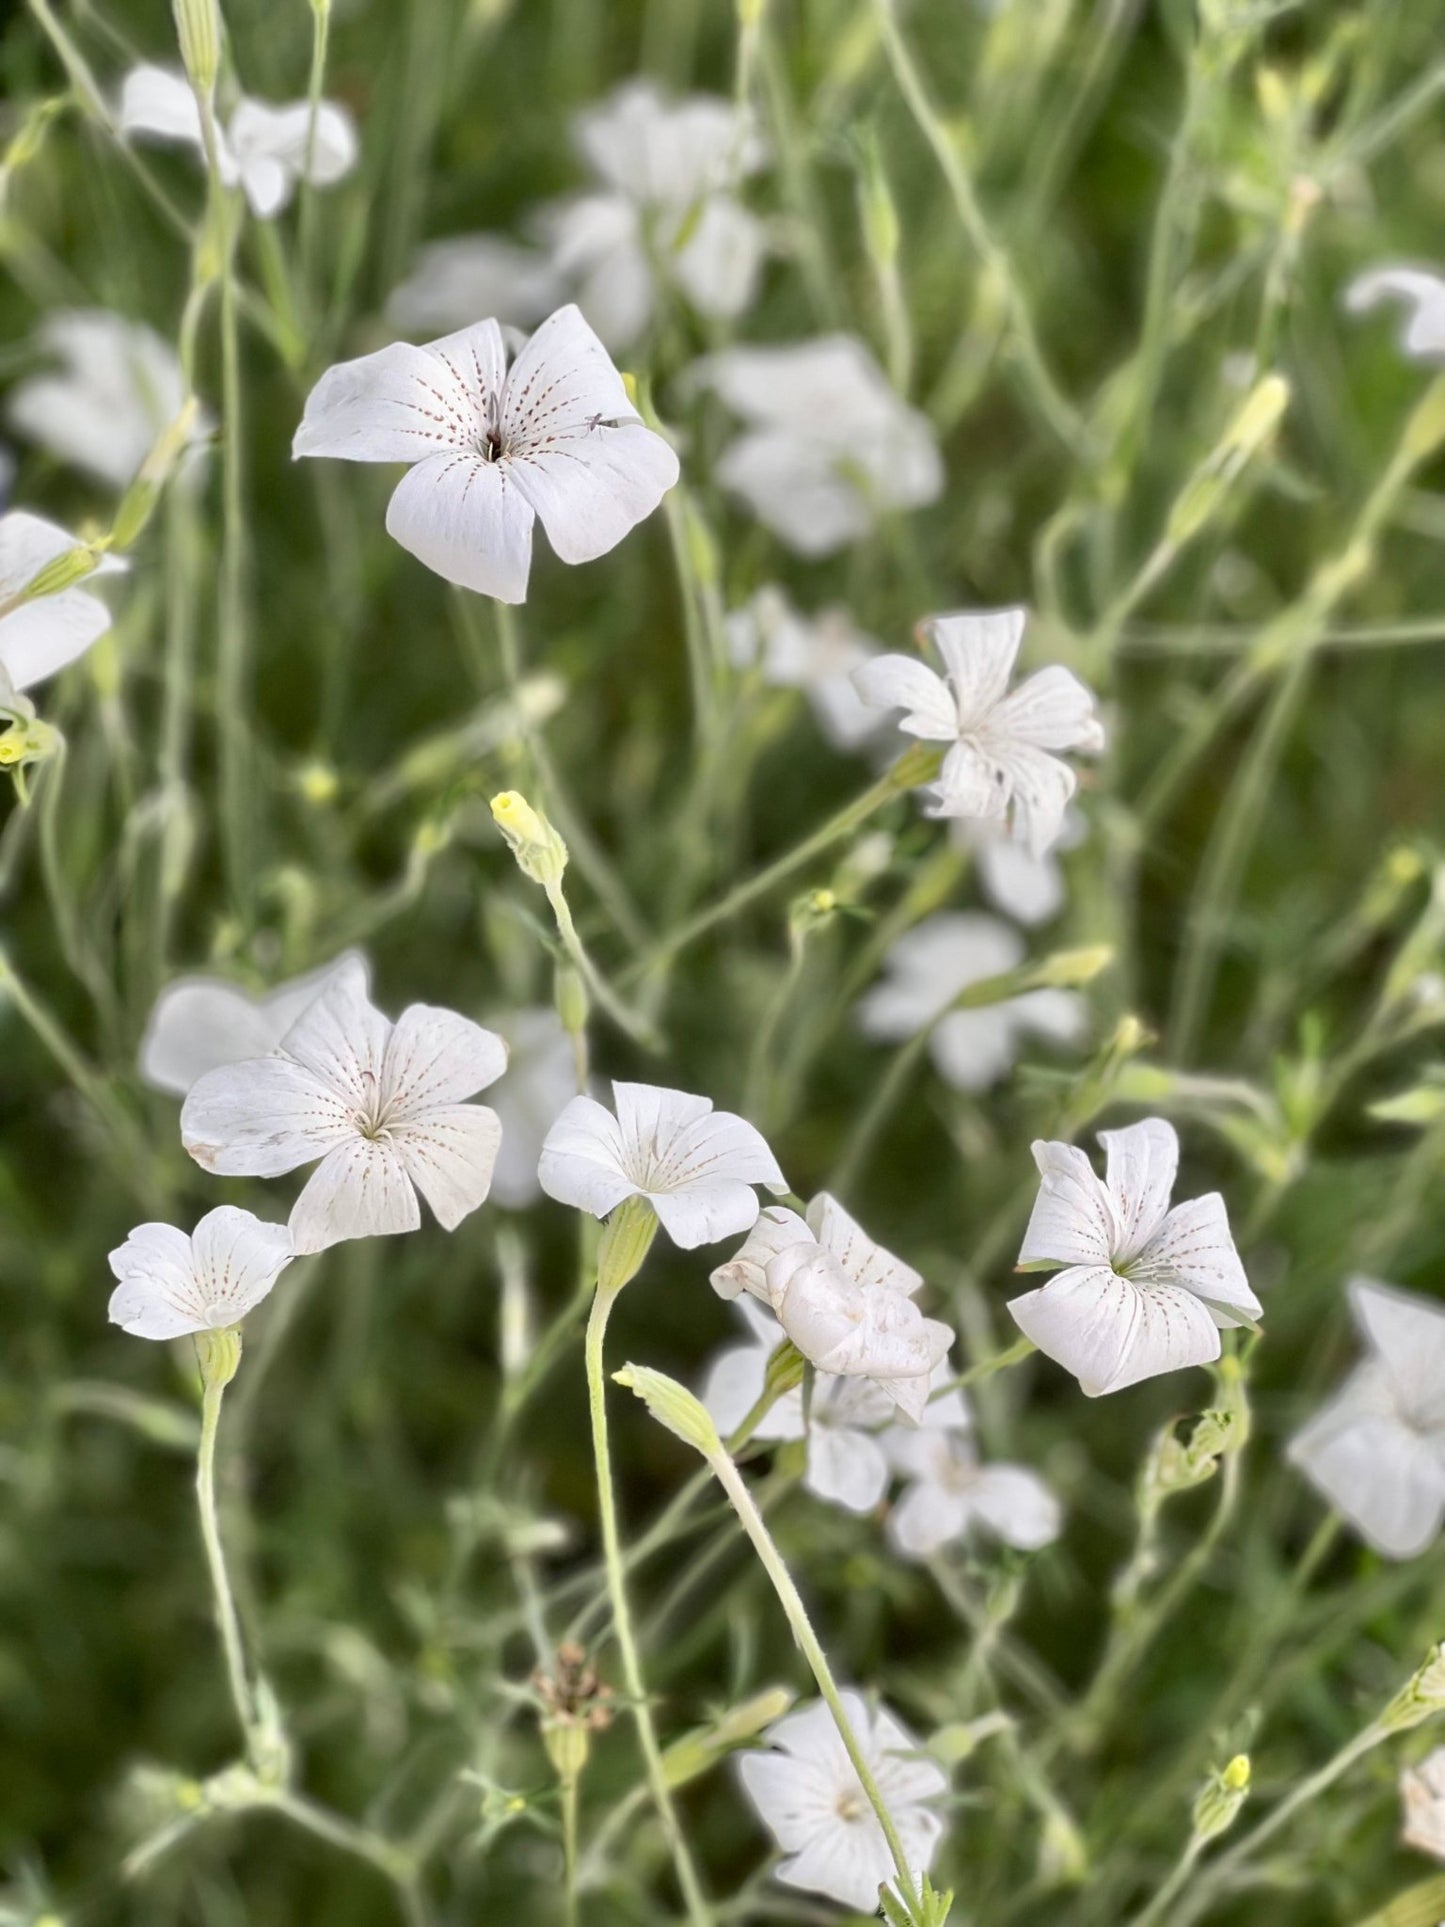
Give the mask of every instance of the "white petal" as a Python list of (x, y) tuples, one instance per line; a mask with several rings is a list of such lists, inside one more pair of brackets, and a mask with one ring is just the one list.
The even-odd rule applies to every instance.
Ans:
[(954, 745), (948, 754), (936, 788), (937, 802), (929, 813), (946, 817), (1010, 818), (1010, 831), (1039, 859), (1056, 845), (1078, 785), (1073, 768), (1051, 754), (991, 730)]
[(1104, 733), (1096, 715), (1094, 695), (1069, 670), (1054, 664), (1030, 676), (998, 706), (990, 723), (991, 731), (1039, 749), (1097, 752), (1104, 748)]
[(1183, 1289), (1157, 1286), (1140, 1287), (1102, 1266), (1066, 1269), (1040, 1289), (1010, 1301), (1008, 1309), (1021, 1329), (1042, 1351), (1075, 1375), (1087, 1397), (1099, 1396), (1167, 1372), (1216, 1360), (1220, 1354), (1219, 1333), (1202, 1301)]
[(682, 1190), (665, 1192), (652, 1191), (647, 1194), (660, 1221), (674, 1243), (686, 1250), (745, 1232), (758, 1217), (761, 1202), (749, 1183), (725, 1178), (696, 1180)]
[(0, 605), (16, 600), (43, 569), (80, 545), (79, 539), (60, 525), (24, 510), (10, 510), (0, 516)]
[(48, 315), (38, 334), (43, 348), (64, 363), (63, 372), (39, 376), (18, 384), (8, 398), (11, 425), (62, 459), (119, 488), (129, 483), (160, 433), (175, 421), (186, 397), (186, 381), (176, 350), (153, 329), (106, 310), (59, 310)]
[(1402, 1413), (1427, 1430), (1445, 1426), (1445, 1304), (1359, 1276), (1349, 1281), (1350, 1306), (1355, 1320), (1388, 1372)]
[(109, 1301), (109, 1319), (132, 1334), (161, 1341), (206, 1328), (206, 1301), (196, 1281), (190, 1239), (172, 1225), (148, 1222), (133, 1229), (124, 1244), (109, 1254), (110, 1268), (119, 1282)]
[(394, 290), (387, 304), (387, 317), (402, 328), (455, 328), (483, 314), (515, 326), (531, 327), (561, 300), (561, 283), (550, 263), (540, 252), (498, 235), (478, 234), (451, 237), (429, 243), (418, 252), (409, 278)]
[(1019, 1550), (1036, 1550), (1056, 1540), (1062, 1527), (1062, 1511), (1056, 1498), (1044, 1481), (1024, 1466), (997, 1465), (981, 1468), (968, 1493), (972, 1509), (996, 1537)]
[(1130, 1268), (1130, 1274), (1138, 1283), (1176, 1283), (1195, 1293), (1216, 1314), (1216, 1323), (1226, 1327), (1259, 1318), (1263, 1310), (1248, 1282), (1230, 1231), (1224, 1199), (1216, 1192), (1180, 1204), (1170, 1211)]
[(921, 1287), (923, 1276), (873, 1240), (830, 1193), (818, 1193), (808, 1204), (807, 1225), (823, 1249), (835, 1260), (844, 1274), (861, 1286), (896, 1291), (910, 1297)]
[(139, 133), (186, 143), (202, 151), (203, 141), (200, 112), (194, 91), (183, 73), (147, 63), (136, 66), (128, 73), (122, 85), (117, 125), (122, 133)]
[(533, 509), (518, 485), (516, 464), (488, 461), (478, 454), (442, 453), (418, 463), (399, 483), (387, 508), (386, 529), (398, 543), (444, 579), (509, 604), (524, 602), (530, 570)]
[[(538, 209), (536, 227), (548, 246), (556, 274), (570, 284), (581, 312), (608, 349), (627, 349), (644, 335), (652, 316), (654, 297), (652, 265), (643, 241), (638, 210), (629, 199), (611, 192), (567, 197)], [(552, 300), (538, 309), (541, 315), (557, 304)]]
[(353, 1134), (326, 1155), (302, 1191), (290, 1216), (290, 1231), (297, 1254), (317, 1252), (343, 1240), (417, 1230), (421, 1221), (416, 1193), (397, 1147)]
[(945, 665), (954, 700), (954, 727), (970, 728), (981, 722), (1005, 697), (1024, 631), (1026, 611), (1020, 607), (983, 611), (966, 611), (929, 618), (919, 625), (921, 633), (932, 641)]
[(1355, 313), (1370, 310), (1384, 301), (1398, 299), (1409, 308), (1400, 343), (1407, 354), (1425, 359), (1445, 354), (1445, 280), (1432, 271), (1399, 266), (1382, 268), (1362, 274), (1351, 284), (1346, 297), (1348, 307)]
[(472, 450), (484, 428), (470, 395), (451, 367), (424, 348), (397, 342), (370, 355), (339, 364), (325, 372), (311, 390), (292, 447), (293, 457), (322, 456), (359, 461), (417, 463), (442, 451)]
[(383, 1086), (384, 1063), (392, 1025), (370, 1002), (360, 975), (350, 972), (336, 975), (319, 996), (310, 1002), (282, 1039), (281, 1050), (350, 1106), (372, 1111)]
[[(764, 1184), (775, 1192), (787, 1191), (787, 1183), (767, 1143), (758, 1130), (740, 1116), (709, 1110), (677, 1125), (666, 1138), (660, 1137), (648, 1168), (646, 1188), (652, 1193), (671, 1192), (682, 1193), (699, 1186), (725, 1180), (745, 1185)], [(755, 1211), (737, 1230), (746, 1230), (757, 1215)], [(629, 1131), (629, 1141), (637, 1142)]]
[(80, 658), (112, 625), (111, 611), (98, 597), (76, 588), (26, 601), (0, 617), (0, 663), (16, 691), (29, 689)]
[(538, 1167), (539, 1183), (548, 1196), (603, 1219), (624, 1199), (639, 1189), (623, 1165), (624, 1145), (618, 1121), (606, 1107), (586, 1095), (572, 1098), (547, 1133)]
[(508, 1069), (488, 1095), (502, 1126), (502, 1141), (492, 1179), (492, 1199), (514, 1210), (526, 1207), (542, 1194), (537, 1175), (538, 1160), (549, 1129), (576, 1091), (576, 1069), (572, 1043), (553, 1007), (543, 1006), (511, 1012), (497, 1021), (509, 1050)]
[(693, 369), (693, 378), (715, 391), (733, 412), (754, 423), (784, 425), (796, 434), (829, 436), (836, 448), (882, 435), (899, 415), (909, 415), (869, 350), (854, 337), (834, 335), (777, 347), (734, 348), (706, 358)]
[(345, 1099), (300, 1065), (280, 1055), (224, 1066), (202, 1076), (192, 1087), (183, 1106), (180, 1123), (183, 1144), (191, 1156), (206, 1169), (220, 1175), (277, 1176), (312, 1161), (355, 1136), (352, 1109)]
[(1031, 927), (1050, 921), (1062, 908), (1065, 898), (1064, 876), (1056, 859), (1048, 854), (1038, 858), (992, 823), (980, 821), (958, 824), (976, 855), (980, 884), (992, 904), (1017, 922)]
[(766, 231), (761, 223), (729, 195), (710, 196), (697, 216), (688, 215), (688, 239), (671, 260), (674, 277), (691, 304), (700, 314), (732, 320), (745, 312), (754, 300), (766, 247)]
[(191, 1242), (197, 1282), (207, 1306), (207, 1322), (216, 1328), (235, 1324), (269, 1293), (281, 1271), (289, 1264), (294, 1253), (287, 1227), (258, 1220), (251, 1212), (224, 1205), (206, 1214), (196, 1225)]
[(387, 1039), (381, 1071), (381, 1103), (390, 1124), (424, 1120), (434, 1107), (459, 1105), (495, 1081), (506, 1070), (507, 1049), (499, 1035), (448, 1009), (416, 1004), (404, 1010)]
[(860, 473), (831, 442), (802, 439), (792, 430), (756, 430), (742, 434), (725, 449), (714, 469), (720, 485), (742, 498), (760, 522), (799, 555), (809, 558), (825, 557), (869, 534), (876, 520), (875, 508), (859, 488)]
[(1024, 947), (1019, 935), (994, 917), (976, 913), (939, 913), (923, 921), (892, 944), (885, 961), (886, 981), (869, 992), (859, 1007), (865, 1034), (900, 1042), (942, 1015), (961, 991), (987, 978), (1006, 973), (1022, 960)]
[(1371, 1363), (1356, 1372), (1341, 1391), (1289, 1444), (1288, 1456), (1372, 1547), (1393, 1559), (1407, 1559), (1418, 1555), (1434, 1542), (1445, 1519), (1445, 1456), (1440, 1441), (1421, 1435), (1389, 1410), (1391, 1391), (1379, 1366)]
[(1123, 1261), (1143, 1251), (1165, 1219), (1177, 1174), (1180, 1146), (1175, 1129), (1165, 1120), (1153, 1117), (1118, 1131), (1099, 1132), (1099, 1141), (1106, 1151), (1106, 1184), (1121, 1231), (1113, 1255)]
[(783, 1207), (771, 1206), (761, 1211), (747, 1239), (733, 1257), (711, 1273), (712, 1286), (724, 1298), (736, 1300), (741, 1292), (768, 1303), (766, 1267), (774, 1257), (796, 1245), (814, 1242), (813, 1235), (803, 1218)]
[(865, 663), (853, 672), (853, 682), (864, 702), (878, 709), (900, 709), (908, 712), (898, 726), (908, 733), (930, 740), (951, 741), (957, 736), (958, 724), (955, 700), (945, 680), (919, 659), (899, 654), (885, 654)]
[(409, 1177), (430, 1205), (440, 1224), (451, 1231), (487, 1198), (502, 1130), (494, 1111), (476, 1104), (433, 1106), (410, 1121), (393, 1125), (390, 1136)]
[(888, 1517), (888, 1535), (890, 1540), (907, 1558), (923, 1560), (964, 1536), (968, 1528), (970, 1509), (967, 1501), (961, 1493), (925, 1480), (910, 1486)]
[(954, 1088), (968, 1093), (990, 1089), (1006, 1075), (1015, 1057), (1015, 1028), (1006, 1005), (950, 1012), (939, 1019), (930, 1040), (930, 1054), (942, 1078)]
[(848, 1427), (814, 1424), (809, 1434), (805, 1484), (817, 1497), (861, 1514), (871, 1512), (882, 1499), (888, 1480), (888, 1463), (877, 1441), (865, 1432)]
[(244, 169), (254, 158), (270, 158), (294, 179), (308, 175), (307, 160), (310, 149), (309, 179), (318, 187), (333, 184), (353, 168), (358, 150), (356, 130), (349, 114), (333, 102), (318, 102), (313, 139), (310, 104), (304, 101), (275, 106), (248, 98), (238, 105), (229, 124), (230, 143)]
[(1024, 1267), (1050, 1263), (1085, 1266), (1108, 1263), (1119, 1236), (1119, 1228), (1110, 1196), (1094, 1172), (1084, 1151), (1062, 1142), (1038, 1140), (1030, 1147), (1042, 1181), (1017, 1261)]
[(139, 1051), (139, 1074), (151, 1086), (184, 1096), (201, 1075), (220, 1066), (263, 1056), (276, 1049), (293, 1023), (338, 974), (354, 974), (364, 992), (368, 969), (362, 953), (353, 951), (324, 966), (279, 986), (258, 999), (220, 978), (203, 974), (177, 979), (163, 989), (151, 1011)]

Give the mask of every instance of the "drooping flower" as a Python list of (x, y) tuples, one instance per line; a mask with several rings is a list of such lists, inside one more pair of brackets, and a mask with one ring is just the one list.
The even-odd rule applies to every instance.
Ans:
[[(245, 97), (235, 107), (225, 128), (217, 127), (217, 164), (224, 185), (240, 185), (256, 217), (266, 220), (285, 209), (298, 183), (304, 180), (317, 187), (333, 186), (353, 169), (359, 152), (356, 131), (348, 111), (331, 101), (319, 101), (313, 122), (310, 102), (303, 100), (277, 106)], [(120, 132), (190, 146), (204, 158), (205, 150), (200, 112), (193, 89), (182, 72), (144, 63), (131, 71), (123, 84), (118, 117)]]
[[(25, 591), (47, 566), (78, 547), (78, 539), (57, 524), (19, 509), (0, 514), (0, 668), (13, 691), (25, 690), (41, 682), (81, 657), (111, 626), (111, 613), (105, 602), (79, 584), (27, 598)], [(92, 575), (121, 573), (127, 567), (119, 557), (103, 556)]]
[(1008, 1072), (1023, 1037), (1031, 1033), (1062, 1044), (1078, 1042), (1087, 1027), (1087, 1005), (1074, 991), (1041, 987), (992, 1004), (952, 1011), (949, 1006), (964, 989), (1016, 968), (1024, 959), (1024, 944), (1017, 932), (990, 915), (970, 912), (940, 912), (904, 933), (890, 948), (885, 959), (885, 980), (869, 991), (858, 1008), (864, 1034), (881, 1041), (902, 1042), (929, 1027), (929, 1052), (941, 1076), (958, 1090), (981, 1091), (996, 1083)]
[(629, 1196), (645, 1197), (674, 1243), (687, 1250), (746, 1230), (757, 1220), (759, 1207), (756, 1184), (781, 1194), (788, 1186), (769, 1147), (755, 1127), (734, 1114), (714, 1111), (711, 1099), (665, 1088), (613, 1081), (615, 1113), (588, 1096), (574, 1096), (548, 1131), (537, 1172), (543, 1191), (556, 1200), (604, 1219)]
[(543, 252), (499, 235), (482, 233), (452, 236), (429, 242), (419, 250), (408, 278), (394, 289), (385, 308), (388, 318), (401, 329), (448, 330), (467, 327), (478, 314), (495, 316), (502, 325), (531, 329), (562, 303), (563, 279)]
[(506, 1064), (505, 1046), (495, 1034), (449, 1010), (412, 1004), (394, 1024), (371, 1005), (355, 971), (343, 973), (301, 1015), (273, 1054), (209, 1071), (190, 1090), (180, 1115), (183, 1144), (198, 1164), (220, 1175), (276, 1176), (321, 1159), (291, 1212), (290, 1231), (297, 1252), (316, 1252), (344, 1239), (405, 1232), (420, 1225), (419, 1190), (444, 1228), (453, 1229), (487, 1197), (501, 1134), (492, 1110), (465, 1101), (498, 1078)]
[[(61, 364), (57, 370), (28, 377), (11, 390), (7, 410), (11, 428), (61, 460), (118, 489), (130, 484), (161, 434), (176, 421), (186, 400), (187, 388), (180, 360), (172, 346), (150, 327), (105, 310), (59, 310), (46, 316), (36, 335), (40, 348)], [(198, 415), (193, 430), (193, 442), (210, 433), (210, 419)]]
[(1067, 888), (1059, 855), (1080, 845), (1088, 829), (1082, 814), (1072, 807), (1065, 815), (1062, 831), (1049, 851), (1038, 857), (1009, 833), (1007, 825), (997, 819), (955, 818), (949, 825), (951, 842), (972, 855), (982, 892), (994, 908), (1017, 923), (1032, 928), (1053, 920), (1063, 907)]
[(1367, 1354), (1339, 1391), (1289, 1444), (1288, 1457), (1371, 1546), (1393, 1560), (1416, 1557), (1435, 1541), (1445, 1520), (1445, 1304), (1358, 1276), (1348, 1286), (1350, 1308)]
[(1112, 1392), (1159, 1374), (1212, 1361), (1220, 1356), (1219, 1329), (1251, 1323), (1262, 1314), (1234, 1246), (1223, 1198), (1214, 1192), (1169, 1208), (1179, 1157), (1178, 1135), (1167, 1121), (1156, 1118), (1098, 1136), (1107, 1156), (1107, 1178), (1100, 1182), (1083, 1151), (1067, 1143), (1036, 1141), (1031, 1149), (1043, 1179), (1019, 1255), (1020, 1270), (1065, 1266), (1047, 1284), (1008, 1303), (1015, 1322), (1040, 1350), (1074, 1374), (1088, 1397)]
[(512, 603), (526, 598), (534, 517), (540, 517), (554, 551), (565, 562), (581, 563), (606, 553), (655, 508), (680, 475), (676, 454), (662, 438), (644, 426), (606, 352), (573, 304), (557, 310), (526, 342), (509, 370), (502, 330), (490, 319), (420, 347), (401, 342), (329, 370), (310, 392), (292, 455), (411, 464), (391, 498), (385, 522), (394, 539), (449, 581)]
[(795, 610), (779, 588), (768, 584), (727, 617), (726, 630), (731, 658), (738, 668), (756, 668), (768, 685), (803, 690), (827, 740), (839, 750), (856, 750), (878, 734), (882, 719), (857, 695), (851, 672), (879, 651), (880, 644), (857, 628), (846, 611), (838, 607), (807, 618)]
[(124, 1244), (109, 1254), (110, 1267), (118, 1283), (109, 1300), (109, 1319), (131, 1334), (157, 1340), (234, 1326), (268, 1294), (294, 1254), (287, 1227), (258, 1220), (251, 1212), (224, 1205), (203, 1216), (190, 1236), (167, 1224), (154, 1222), (135, 1227)]
[(749, 427), (723, 451), (716, 470), (721, 483), (744, 500), (767, 527), (797, 553), (810, 557), (828, 555), (872, 532), (881, 515), (930, 503), (942, 493), (945, 471), (928, 419), (901, 401), (865, 346), (850, 336), (830, 336), (786, 347), (727, 349), (698, 363), (693, 378), (713, 390)]
[(495, 1202), (516, 1210), (527, 1207), (541, 1195), (537, 1164), (548, 1131), (577, 1089), (576, 1064), (572, 1043), (555, 1009), (543, 1005), (519, 1010), (495, 1021), (509, 1051), (507, 1070), (490, 1095), (502, 1128), (502, 1140), (493, 1174), (491, 1194)]
[(829, 1194), (821, 1193), (810, 1202), (806, 1219), (778, 1206), (762, 1211), (748, 1239), (731, 1260), (714, 1270), (711, 1281), (719, 1294), (732, 1300), (745, 1291), (767, 1305), (800, 1353), (823, 1374), (867, 1380), (916, 1423), (928, 1401), (932, 1375), (947, 1353), (955, 1335), (945, 1323), (924, 1316), (912, 1299), (922, 1284), (921, 1275), (871, 1239)]
[[(879, 1888), (897, 1878), (885, 1836), (826, 1705), (820, 1699), (786, 1716), (764, 1732), (770, 1750), (744, 1753), (737, 1762), (743, 1786), (758, 1814), (786, 1856), (775, 1872), (779, 1882), (825, 1896), (870, 1916), (877, 1912)], [(934, 1805), (949, 1789), (943, 1768), (921, 1753), (917, 1741), (889, 1710), (870, 1705), (859, 1692), (846, 1688), (840, 1695), (844, 1712), (895, 1826), (915, 1881), (930, 1867), (943, 1827)]]
[(217, 1068), (259, 1058), (279, 1049), (285, 1035), (311, 1004), (335, 982), (346, 978), (364, 996), (369, 984), (369, 965), (360, 951), (350, 951), (329, 963), (256, 996), (218, 974), (198, 973), (179, 978), (162, 989), (150, 1013), (137, 1057), (141, 1079), (156, 1089), (184, 1097), (201, 1076)]
[(1390, 301), (1403, 304), (1406, 312), (1399, 338), (1403, 353), (1415, 360), (1434, 361), (1445, 358), (1445, 278), (1430, 269), (1396, 264), (1371, 270), (1357, 277), (1346, 290), (1346, 307), (1353, 313), (1364, 313)]
[(935, 1417), (936, 1400), (917, 1429), (896, 1426), (884, 1436), (883, 1447), (892, 1469), (910, 1482), (888, 1517), (888, 1534), (895, 1548), (907, 1558), (924, 1559), (981, 1528), (1004, 1543), (1020, 1550), (1037, 1550), (1057, 1538), (1063, 1521), (1058, 1501), (1045, 1482), (1025, 1465), (982, 1463), (969, 1424), (951, 1424)]
[(1403, 1843), (1440, 1860), (1445, 1860), (1445, 1746), (1434, 1749), (1418, 1765), (1401, 1770), (1399, 1784), (1404, 1814), (1404, 1823), (1401, 1836)]
[(896, 654), (877, 658), (854, 673), (861, 696), (875, 707), (905, 711), (897, 727), (907, 735), (949, 745), (939, 779), (929, 787), (929, 815), (951, 818), (982, 818), (1001, 822), (1038, 858), (1056, 844), (1078, 780), (1058, 751), (1099, 753), (1105, 741), (1091, 692), (1067, 669), (1054, 664), (1032, 674), (1010, 692), (1009, 684), (1024, 632), (1026, 611), (1016, 608), (935, 616), (918, 625), (919, 637), (931, 642), (945, 665), (942, 675), (917, 658)]

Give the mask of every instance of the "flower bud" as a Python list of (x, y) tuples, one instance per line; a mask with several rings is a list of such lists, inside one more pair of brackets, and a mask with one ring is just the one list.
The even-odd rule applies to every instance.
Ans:
[(722, 1456), (723, 1447), (714, 1422), (700, 1401), (683, 1386), (666, 1375), (649, 1368), (629, 1364), (614, 1375), (614, 1381), (639, 1397), (656, 1420), (708, 1459)]
[(560, 882), (568, 860), (567, 848), (561, 837), (542, 814), (534, 809), (518, 791), (503, 791), (491, 799), (490, 807), (493, 817), (524, 874), (545, 887)]
[(241, 1359), (242, 1335), (238, 1326), (215, 1330), (206, 1330), (195, 1334), (195, 1349), (203, 1384), (208, 1389), (223, 1388), (234, 1378)]
[(1212, 1774), (1198, 1795), (1193, 1808), (1193, 1838), (1199, 1842), (1212, 1840), (1232, 1826), (1249, 1792), (1252, 1765), (1247, 1755), (1238, 1754), (1221, 1770)]
[(681, 1787), (700, 1777), (732, 1750), (745, 1745), (789, 1710), (795, 1695), (784, 1687), (769, 1689), (724, 1713), (712, 1726), (695, 1729), (668, 1746), (663, 1753), (663, 1777), (670, 1790)]
[(173, 11), (182, 61), (193, 89), (208, 101), (212, 100), (219, 70), (222, 29), (218, 0), (173, 0)]
[(1445, 1710), (1445, 1641), (1434, 1647), (1427, 1659), (1380, 1715), (1376, 1724), (1381, 1732), (1390, 1733), (1408, 1730)]
[(27, 582), (18, 599), (27, 602), (61, 592), (92, 574), (98, 566), (110, 544), (110, 537), (105, 537), (92, 542), (77, 544), (44, 566)]
[(634, 1195), (623, 1200), (605, 1222), (598, 1247), (598, 1291), (609, 1297), (614, 1296), (640, 1271), (656, 1232), (658, 1218), (645, 1197)]
[(579, 1037), (586, 1031), (590, 1006), (585, 985), (579, 972), (570, 962), (561, 962), (557, 967), (554, 980), (554, 1004), (563, 1027), (570, 1037)]

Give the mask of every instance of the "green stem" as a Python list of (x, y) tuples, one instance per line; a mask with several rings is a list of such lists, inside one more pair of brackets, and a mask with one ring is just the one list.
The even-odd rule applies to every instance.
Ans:
[(203, 1393), (201, 1430), (197, 1461), (196, 1488), (201, 1529), (211, 1581), (216, 1622), (223, 1649), (230, 1692), (249, 1756), (255, 1763), (258, 1720), (254, 1696), (248, 1675), (238, 1614), (226, 1564), (216, 1505), (214, 1469), (218, 1428), (225, 1383), (207, 1377)]

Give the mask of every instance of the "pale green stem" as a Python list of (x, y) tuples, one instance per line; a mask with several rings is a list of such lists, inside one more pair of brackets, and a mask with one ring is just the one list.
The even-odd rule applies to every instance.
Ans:
[(212, 1588), (215, 1619), (223, 1649), (230, 1692), (248, 1753), (256, 1764), (258, 1720), (252, 1688), (249, 1680), (239, 1619), (226, 1562), (217, 1513), (214, 1470), (218, 1428), (225, 1384), (207, 1381), (203, 1393), (201, 1430), (197, 1461), (196, 1486), (200, 1523)]
[(577, 932), (559, 880), (544, 885), (563, 946), (596, 1003), (615, 1024), (644, 1048), (655, 1051), (662, 1047), (662, 1038), (656, 1028), (646, 1017), (630, 1009), (616, 994), (593, 962)]
[(318, 191), (311, 178), (318, 113), (323, 91), (329, 37), (331, 0), (311, 0), (313, 19), (313, 40), (308, 92), (308, 118), (300, 194), (299, 229), (299, 245), (303, 283), (309, 295), (315, 251)]
[(561, 1809), (565, 1888), (564, 1899), (564, 1913), (565, 1927), (579, 1927), (577, 1879), (578, 1865), (578, 1774), (570, 1773), (561, 1782)]
[(1171, 1871), (1152, 1898), (1139, 1913), (1132, 1918), (1129, 1927), (1152, 1927), (1169, 1919), (1169, 1908), (1187, 1883), (1197, 1861), (1207, 1843), (1196, 1834), (1192, 1834)]
[(1032, 1339), (1020, 1338), (1007, 1348), (978, 1362), (954, 1378), (934, 1388), (930, 1393), (930, 1402), (953, 1390), (962, 1390), (983, 1382), (1035, 1354), (1038, 1348)]

